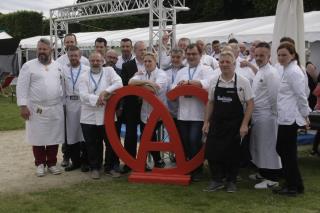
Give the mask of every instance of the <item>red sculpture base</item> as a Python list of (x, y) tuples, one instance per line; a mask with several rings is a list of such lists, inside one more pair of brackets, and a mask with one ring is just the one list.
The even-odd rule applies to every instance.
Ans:
[(132, 172), (128, 178), (129, 183), (130, 182), (141, 183), (154, 183), (165, 184), (182, 185), (186, 186), (190, 184), (191, 180), (191, 179), (190, 175), (177, 175), (163, 174), (155, 173), (149, 172), (151, 173), (139, 172)]

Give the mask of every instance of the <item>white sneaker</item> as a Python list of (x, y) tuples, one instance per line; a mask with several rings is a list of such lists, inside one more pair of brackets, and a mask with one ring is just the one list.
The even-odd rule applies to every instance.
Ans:
[(52, 166), (48, 168), (48, 171), (54, 175), (58, 175), (61, 174), (61, 170), (56, 166)]
[(265, 180), (257, 184), (255, 184), (254, 188), (257, 189), (265, 189), (270, 188), (277, 187), (279, 186), (279, 182), (277, 182), (269, 180)]
[(39, 164), (41, 165), (38, 165), (36, 170), (36, 174), (38, 177), (42, 177), (45, 176), (45, 169), (44, 164)]
[(266, 179), (263, 177), (258, 173), (253, 173), (255, 174), (252, 174), (248, 176), (249, 178), (249, 179), (257, 181), (262, 181)]

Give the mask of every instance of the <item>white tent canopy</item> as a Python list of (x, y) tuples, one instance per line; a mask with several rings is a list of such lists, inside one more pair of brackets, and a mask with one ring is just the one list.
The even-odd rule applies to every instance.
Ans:
[(9, 39), (13, 37), (11, 36), (7, 33), (3, 31), (4, 32), (0, 32), (0, 39)]
[[(240, 41), (247, 42), (249, 43), (255, 40), (261, 40), (271, 42), (272, 40), (275, 16), (268, 16), (263, 17), (242, 19), (237, 19), (222, 21), (207, 22), (186, 24), (177, 24), (177, 38), (185, 37), (189, 38), (193, 41), (200, 39), (204, 40), (206, 42), (211, 42), (216, 39), (222, 42), (227, 41), (231, 34)], [(149, 27), (145, 28), (140, 28), (124, 30), (95, 32), (76, 33), (79, 47), (93, 46), (94, 42), (97, 37), (105, 37), (109, 46), (118, 46), (121, 39), (126, 37), (131, 39), (133, 41), (143, 41), (147, 42), (149, 38)], [(311, 12), (304, 13), (305, 29), (305, 40), (311, 42), (320, 40), (320, 11), (315, 11)], [(36, 48), (37, 41), (42, 37), (46, 37), (49, 38), (49, 36), (37, 36), (21, 40), (20, 44), (21, 48)]]

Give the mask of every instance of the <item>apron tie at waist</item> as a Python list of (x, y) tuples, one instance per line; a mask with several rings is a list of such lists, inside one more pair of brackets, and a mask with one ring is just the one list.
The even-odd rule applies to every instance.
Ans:
[(32, 104), (35, 104), (43, 106), (53, 106), (58, 104), (62, 104), (62, 99), (60, 97), (55, 99), (43, 101), (31, 101)]

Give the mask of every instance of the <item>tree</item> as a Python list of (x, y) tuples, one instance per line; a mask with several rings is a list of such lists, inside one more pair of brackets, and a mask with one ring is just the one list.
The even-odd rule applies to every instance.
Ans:
[(23, 11), (20, 11), (12, 13), (6, 14), (0, 16), (0, 28), (4, 28), (7, 32), (15, 38), (20, 39), (34, 36), (43, 34), (42, 33), (42, 20), (43, 16), (42, 14), (37, 12)]

